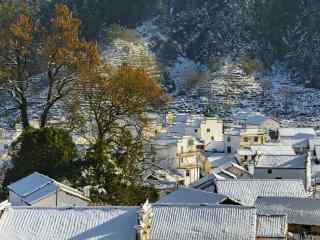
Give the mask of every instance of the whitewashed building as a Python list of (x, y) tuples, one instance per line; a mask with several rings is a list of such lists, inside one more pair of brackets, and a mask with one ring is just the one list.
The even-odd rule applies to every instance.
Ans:
[(9, 195), (9, 203), (14, 206), (22, 206), (45, 207), (62, 207), (81, 206), (85, 206), (89, 205), (90, 201), (83, 193), (75, 189), (58, 182), (44, 175), (43, 175), (36, 172), (24, 178), (23, 178), (12, 184), (8, 185)]
[(314, 138), (316, 137), (316, 133), (314, 129), (312, 128), (280, 128), (279, 131), (279, 140), (281, 144), (285, 145), (289, 145), (293, 147), (297, 153), (303, 154), (302, 153), (307, 153), (309, 146), (309, 140)]
[(166, 169), (177, 170), (184, 178), (184, 184), (186, 186), (199, 179), (200, 175), (200, 170), (202, 163), (200, 152), (198, 148), (198, 142), (196, 138), (192, 136), (174, 137), (167, 136), (163, 136), (163, 137), (152, 142), (152, 149), (155, 154), (155, 160), (162, 168)]

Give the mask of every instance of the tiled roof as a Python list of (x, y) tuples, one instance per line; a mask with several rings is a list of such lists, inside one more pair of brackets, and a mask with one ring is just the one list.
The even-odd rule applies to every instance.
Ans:
[(195, 189), (189, 188), (181, 188), (169, 194), (160, 199), (157, 203), (158, 204), (213, 204), (217, 204), (228, 198), (226, 196), (222, 195)]
[(240, 179), (236, 180), (228, 179), (226, 180), (216, 180), (216, 189), (217, 193), (225, 195), (236, 201), (238, 201), (244, 205), (249, 206), (253, 206), (257, 197), (307, 197), (302, 180), (296, 180), (290, 179), (286, 180), (270, 179)]
[(21, 197), (25, 197), (53, 182), (54, 181), (50, 178), (44, 175), (43, 175), (36, 172), (34, 173), (21, 179), (14, 183), (9, 185), (8, 188), (10, 190), (17, 194)]
[(128, 240), (135, 240), (135, 230), (134, 228), (137, 224), (137, 208), (79, 208), (61, 209), (39, 208), (7, 208), (0, 219), (0, 239), (21, 240), (44, 240), (85, 239)]
[(197, 181), (191, 184), (190, 187), (203, 190), (209, 191), (213, 192), (215, 188), (214, 184), (216, 177), (214, 174), (210, 174), (201, 178)]
[(274, 156), (274, 155), (279, 156), (283, 155), (286, 156), (293, 155), (291, 156), (297, 155), (292, 147), (293, 146), (282, 145), (278, 144), (275, 144), (271, 145), (267, 145), (251, 146), (252, 151), (259, 153), (263, 155)]
[(158, 240), (167, 240), (171, 239), (178, 240), (222, 240), (254, 240), (256, 237), (256, 211), (254, 208), (250, 208), (234, 206), (154, 206), (152, 210), (153, 214), (151, 230), (151, 239)]
[(285, 239), (287, 234), (287, 216), (285, 215), (258, 215), (257, 218), (257, 237), (260, 238), (281, 238)]
[(289, 198), (283, 197), (268, 197), (264, 198), (262, 197), (257, 199), (256, 204), (259, 213), (269, 213), (286, 214), (288, 218), (288, 224), (314, 225), (320, 226), (320, 200), (316, 199)]
[(285, 156), (281, 155), (283, 156), (261, 156), (258, 160), (256, 164), (257, 169), (258, 168), (295, 168), (304, 169), (305, 167), (305, 156), (301, 155), (293, 156)]

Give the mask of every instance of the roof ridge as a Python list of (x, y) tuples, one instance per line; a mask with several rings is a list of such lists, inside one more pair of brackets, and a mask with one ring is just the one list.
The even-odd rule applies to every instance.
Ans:
[(254, 206), (229, 205), (219, 204), (176, 204), (178, 203), (166, 204), (161, 203), (157, 204), (152, 204), (152, 207), (170, 207), (189, 208), (209, 208), (216, 209), (214, 208), (221, 209), (228, 209), (226, 208), (235, 209), (241, 209), (250, 210), (254, 210), (258, 209)]
[(285, 182), (289, 181), (296, 182), (303, 182), (303, 180), (301, 179), (224, 179), (226, 180), (220, 179), (215, 180), (218, 182), (219, 181), (235, 181), (242, 182), (249, 181), (247, 182), (261, 181), (272, 182), (270, 181), (277, 182)]

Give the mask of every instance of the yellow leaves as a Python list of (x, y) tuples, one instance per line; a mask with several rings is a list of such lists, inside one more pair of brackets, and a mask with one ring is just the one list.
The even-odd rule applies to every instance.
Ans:
[(31, 43), (33, 38), (33, 27), (32, 22), (29, 16), (25, 15), (22, 15), (18, 18), (17, 22), (12, 24), (9, 29), (11, 33), (16, 39), (24, 42)]
[(53, 31), (56, 35), (56, 40), (63, 42), (70, 48), (77, 48), (79, 43), (79, 36), (80, 20), (76, 18), (73, 17), (71, 12), (68, 8), (68, 7), (62, 4), (57, 4), (55, 8), (55, 17), (51, 22), (53, 30)]

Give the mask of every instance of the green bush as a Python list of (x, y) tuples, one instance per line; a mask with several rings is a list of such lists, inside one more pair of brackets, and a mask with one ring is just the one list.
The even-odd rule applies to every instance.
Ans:
[(240, 68), (248, 75), (253, 73), (256, 72), (262, 71), (263, 67), (262, 66), (256, 58), (248, 57), (242, 57), (240, 60)]
[(50, 128), (36, 129), (30, 128), (23, 133), (11, 146), (10, 153), (15, 167), (7, 172), (5, 181), (5, 185), (24, 177), (36, 171), (44, 174), (56, 179), (61, 179), (71, 176), (74, 170), (73, 166), (74, 162), (72, 160), (76, 158), (77, 154), (76, 147), (69, 133), (62, 129)]

